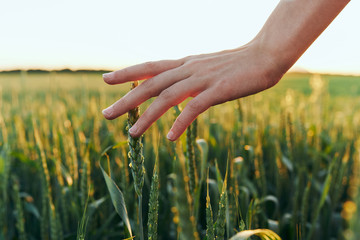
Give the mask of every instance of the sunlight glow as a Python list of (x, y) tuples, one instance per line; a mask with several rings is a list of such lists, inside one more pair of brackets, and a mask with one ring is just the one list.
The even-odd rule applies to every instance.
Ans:
[[(81, 69), (87, 68), (104, 69), (118, 69), (122, 67), (147, 61), (179, 58), (189, 55), (218, 51), (238, 47), (248, 42), (255, 36), (277, 4), (278, 0), (228, 1), (192, 1), (188, 0), (176, 1), (114, 1), (65, 1), (57, 2), (20, 0), (22, 1), (3, 1), (0, 5), (0, 25), (1, 29), (0, 46), (0, 69), (33, 68), (58, 69), (62, 68)], [(355, 29), (360, 21), (360, 1), (351, 1), (340, 15), (299, 60), (296, 65), (308, 71), (323, 72), (360, 73), (360, 32)]]

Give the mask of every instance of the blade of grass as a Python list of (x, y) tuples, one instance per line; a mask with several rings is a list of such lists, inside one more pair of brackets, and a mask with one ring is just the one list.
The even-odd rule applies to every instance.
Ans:
[(129, 219), (125, 202), (123, 195), (121, 191), (113, 180), (108, 175), (100, 164), (100, 167), (104, 177), (107, 187), (109, 191), (112, 202), (114, 207), (116, 211), (122, 219), (130, 235), (130, 237), (132, 237), (132, 233)]

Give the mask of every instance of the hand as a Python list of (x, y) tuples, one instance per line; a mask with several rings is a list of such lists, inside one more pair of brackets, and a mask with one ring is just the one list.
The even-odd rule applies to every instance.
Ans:
[(193, 97), (176, 120), (167, 136), (169, 140), (176, 140), (198, 115), (212, 106), (262, 91), (276, 84), (282, 76), (331, 22), (350, 0), (323, 0), (311, 1), (295, 0), (291, 1), (281, 0), (257, 36), (249, 44), (237, 49), (205, 55), (192, 56), (177, 60), (144, 63), (104, 75), (104, 80), (109, 84), (116, 84), (143, 79), (147, 79), (141, 84), (111, 106), (102, 112), (107, 119), (113, 119), (125, 113), (139, 105), (148, 99), (157, 96), (156, 100), (151, 104), (129, 131), (133, 137), (138, 137), (146, 131), (150, 126), (154, 122), (171, 107), (180, 103), (189, 97)]
[(118, 84), (138, 80), (147, 79), (112, 105), (102, 112), (106, 119), (114, 119), (124, 114), (152, 97), (157, 97), (128, 132), (134, 137), (139, 137), (160, 117), (170, 108), (182, 102), (189, 97), (194, 97), (188, 103), (176, 120), (167, 136), (169, 140), (174, 141), (181, 135), (197, 116), (212, 106), (256, 93), (269, 88), (279, 81), (283, 74), (275, 65), (271, 56), (263, 52), (254, 41), (242, 47), (237, 49), (204, 55), (192, 56), (177, 60), (167, 60), (155, 62), (150, 62), (137, 65), (103, 75), (104, 81), (109, 84)]

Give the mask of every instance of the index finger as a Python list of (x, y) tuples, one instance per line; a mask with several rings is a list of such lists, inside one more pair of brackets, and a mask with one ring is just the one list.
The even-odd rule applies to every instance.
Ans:
[(136, 65), (119, 70), (112, 72), (103, 74), (103, 78), (105, 82), (112, 85), (122, 83), (150, 78), (163, 72), (180, 66), (184, 63), (184, 60), (161, 60), (163, 61), (152, 62), (148, 62)]

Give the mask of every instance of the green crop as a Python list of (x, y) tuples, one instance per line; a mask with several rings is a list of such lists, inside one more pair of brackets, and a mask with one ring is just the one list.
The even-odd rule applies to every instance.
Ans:
[[(200, 116), (176, 143), (169, 142), (165, 136), (183, 106), (177, 106), (155, 123), (141, 138), (135, 139), (128, 135), (128, 130), (140, 115), (138, 109), (113, 121), (104, 120), (100, 110), (112, 103), (128, 91), (128, 86), (105, 86), (99, 72), (9, 72), (0, 75), (0, 239), (141, 239), (280, 239), (339, 239), (352, 240), (359, 239), (360, 215), (360, 170), (359, 138), (360, 128), (360, 77), (301, 74), (290, 73), (275, 87), (259, 94), (211, 108)], [(151, 100), (140, 108), (146, 108)]]

